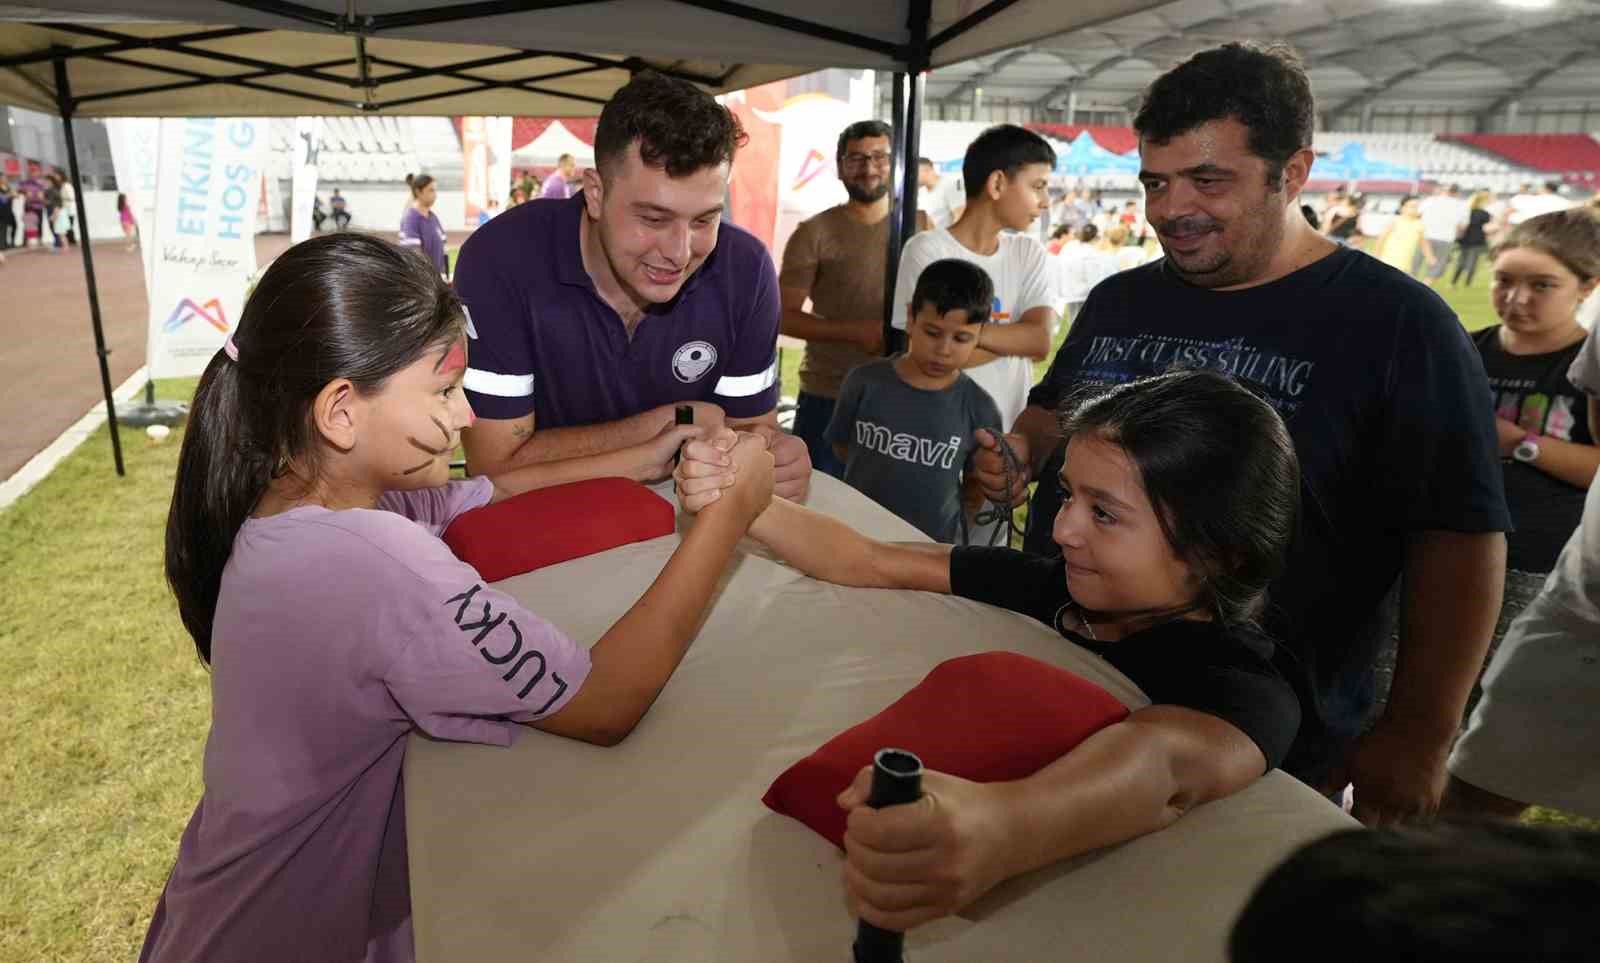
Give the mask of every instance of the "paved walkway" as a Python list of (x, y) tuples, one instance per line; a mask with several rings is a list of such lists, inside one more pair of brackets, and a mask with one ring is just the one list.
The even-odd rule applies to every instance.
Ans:
[[(38, 250), (4, 252), (7, 262), (0, 266), (0, 381), (0, 481), (9, 477), (103, 398), (91, 325), (81, 252), (74, 246), (60, 255)], [(122, 241), (95, 242), (93, 251), (113, 389), (145, 363), (147, 309), (139, 252), (129, 252)], [(264, 264), (288, 248), (288, 235), (259, 235), (256, 240), (258, 263)], [(113, 472), (110, 444), (102, 444), (107, 473)], [(466, 235), (451, 235), (449, 244), (457, 246)]]

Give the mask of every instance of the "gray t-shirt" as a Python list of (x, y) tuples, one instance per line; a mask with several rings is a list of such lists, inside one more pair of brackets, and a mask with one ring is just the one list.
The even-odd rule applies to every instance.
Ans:
[(857, 367), (847, 375), (826, 434), (829, 442), (850, 446), (843, 480), (938, 541), (956, 544), (960, 535), (960, 489), (963, 470), (976, 445), (973, 435), (978, 428), (999, 429), (1001, 414), (990, 394), (964, 373), (951, 386), (935, 392), (906, 385), (895, 371), (893, 359), (883, 359)]
[(177, 861), (153, 917), (140, 961), (326, 960), (389, 963), (414, 959), (401, 770), (407, 735), (417, 728), (433, 738), (508, 746), (523, 723), (560, 711), (583, 684), (590, 668), (589, 651), (482, 580), (437, 537), (457, 515), (488, 502), (493, 485), (483, 477), (434, 489), (386, 494), (376, 511), (304, 507), (244, 523), (224, 570), (214, 624), (211, 676), (213, 717), (204, 757), (204, 793), (180, 843)]
[[(1592, 624), (1600, 627), (1600, 474), (1590, 484), (1580, 523), (1563, 549), (1542, 590), (1542, 595)], [(1592, 330), (1568, 372), (1568, 379), (1591, 397), (1600, 399), (1600, 336)]]

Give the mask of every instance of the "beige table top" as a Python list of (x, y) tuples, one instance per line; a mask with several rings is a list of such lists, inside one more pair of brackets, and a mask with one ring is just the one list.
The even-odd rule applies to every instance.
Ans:
[[(850, 589), (817, 582), (771, 560), (746, 541), (689, 653), (647, 717), (621, 747), (604, 749), (528, 730), (508, 749), (410, 739), (405, 779), (416, 950), (419, 963), (521, 959), (545, 961), (811, 961), (847, 959), (855, 925), (844, 909), (837, 851), (801, 824), (767, 810), (759, 800), (776, 775), (834, 735), (890, 704), (945, 658), (1002, 647), (1050, 662), (1097, 682), (1134, 709), (1148, 702), (1116, 669), (1031, 619), (966, 600), (914, 592)], [(1228, 927), (1258, 879), (1298, 844), (1354, 822), (1292, 778), (1276, 771), (1234, 797), (1200, 808), (1168, 830), (1009, 882), (960, 916), (920, 928), (907, 938), (915, 961), (1156, 960), (1222, 961)], [(592, 644), (650, 584), (678, 541), (675, 534), (506, 580), (501, 587), (578, 639)], [(882, 539), (924, 540), (920, 533), (852, 489), (818, 472), (808, 503)]]

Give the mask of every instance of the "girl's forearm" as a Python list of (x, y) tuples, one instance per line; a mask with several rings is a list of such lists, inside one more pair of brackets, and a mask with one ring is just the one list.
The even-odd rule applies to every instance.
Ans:
[(1600, 446), (1563, 441), (1548, 437), (1542, 437), (1538, 440), (1539, 454), (1533, 465), (1553, 477), (1586, 491), (1600, 466)]
[(683, 658), (736, 545), (744, 533), (743, 516), (730, 508), (705, 510), (646, 592), (591, 648), (591, 672), (575, 697), (559, 712), (533, 725), (559, 735), (608, 746), (617, 744), (630, 733), (647, 712)]
[(950, 546), (933, 543), (884, 543), (869, 539), (841, 521), (781, 499), (775, 499), (750, 528), (750, 534), (768, 546), (781, 560), (814, 578), (845, 586), (913, 589), (946, 593), (950, 591), (949, 568)]
[(1158, 742), (1136, 727), (1123, 722), (1097, 732), (1072, 751), (1027, 779), (997, 785), (1006, 829), (1003, 859), (1007, 878), (1165, 828), (1178, 820), (1186, 809), (1177, 778)]

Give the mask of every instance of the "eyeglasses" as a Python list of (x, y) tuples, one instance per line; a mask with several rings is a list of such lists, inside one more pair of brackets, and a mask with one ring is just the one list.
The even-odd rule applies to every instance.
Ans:
[(858, 168), (865, 167), (869, 162), (876, 167), (886, 167), (890, 165), (893, 155), (882, 151), (869, 154), (855, 153), (847, 153), (843, 159), (843, 165), (847, 168)]

